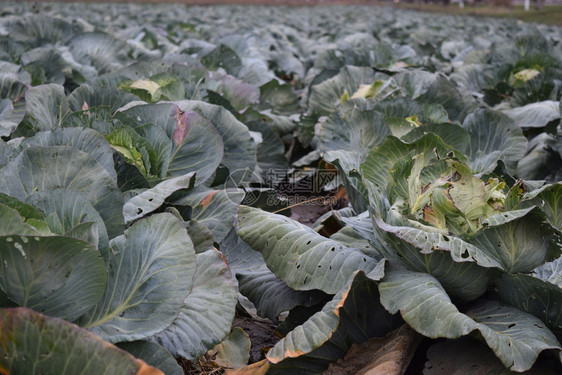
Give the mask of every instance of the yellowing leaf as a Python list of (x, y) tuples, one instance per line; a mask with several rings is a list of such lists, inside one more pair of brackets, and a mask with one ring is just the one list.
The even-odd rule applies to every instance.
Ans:
[(361, 84), (359, 88), (351, 97), (352, 99), (355, 98), (365, 98), (367, 99), (375, 97), (379, 92), (385, 83), (382, 81), (375, 81), (373, 84), (369, 85)]
[(263, 360), (252, 364), (238, 369), (232, 370), (228, 370), (225, 375), (265, 375), (268, 371), (271, 365), (268, 360)]
[(482, 221), (490, 216), (503, 212), (506, 199), (504, 191), (505, 183), (495, 178), (484, 181), (474, 175), (469, 167), (453, 158), (437, 160), (428, 163), (421, 155), (411, 155), (396, 163), (391, 172), (389, 183), (389, 196), (392, 204), (413, 220), (422, 220), (436, 228), (457, 234), (469, 234), (478, 231), (482, 226)]
[(222, 342), (216, 345), (213, 352), (216, 352), (215, 362), (222, 367), (229, 368), (237, 368), (245, 366), (248, 363), (250, 355), (249, 353), (251, 345), (249, 337), (241, 328), (235, 327), (227, 338)]
[(137, 167), (141, 172), (145, 176), (149, 175), (150, 167), (150, 160), (146, 149), (147, 147), (146, 141), (142, 142), (141, 137), (137, 135), (133, 131), (123, 128), (117, 130), (106, 136), (107, 141), (110, 143), (110, 147), (119, 152), (128, 163)]
[(340, 99), (340, 103), (342, 104), (346, 102), (346, 101), (350, 99), (349, 92), (346, 90), (343, 91), (345, 92), (341, 95)]
[(134, 82), (130, 85), (130, 88), (143, 90), (148, 92), (153, 100), (157, 102), (159, 95), (158, 91), (161, 87), (159, 84), (149, 79), (142, 79)]
[(408, 123), (414, 127), (417, 127), (422, 125), (417, 116), (413, 115), (414, 116), (410, 116), (405, 119)]
[(138, 152), (132, 148), (131, 144), (131, 148), (115, 145), (111, 145), (111, 149), (112, 148), (120, 153), (126, 160), (131, 162), (135, 165), (135, 160), (137, 156)]
[(510, 86), (515, 87), (519, 87), (521, 86), (541, 73), (541, 71), (537, 69), (531, 68), (527, 69), (525, 69), (518, 72), (510, 76), (509, 81)]
[(530, 80), (539, 74), (540, 74), (540, 71), (536, 69), (525, 69), (513, 75), (516, 79), (521, 81), (526, 82)]

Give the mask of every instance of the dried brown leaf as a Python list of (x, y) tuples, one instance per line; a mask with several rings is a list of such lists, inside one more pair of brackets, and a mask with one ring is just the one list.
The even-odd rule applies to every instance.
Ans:
[(332, 363), (323, 375), (402, 375), (406, 370), (417, 347), (421, 340), (421, 336), (405, 324), (400, 328), (392, 332), (381, 338), (373, 338), (360, 345), (353, 345), (344, 358)]
[(265, 375), (269, 369), (270, 365), (270, 362), (266, 360), (260, 361), (247, 366), (232, 370), (228, 370), (225, 375)]

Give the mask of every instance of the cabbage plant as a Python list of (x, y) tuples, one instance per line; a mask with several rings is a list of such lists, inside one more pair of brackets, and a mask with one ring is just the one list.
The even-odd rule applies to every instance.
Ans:
[[(405, 331), (411, 346), (400, 349), (403, 371), (422, 336), (418, 356), (428, 355), (424, 373), (461, 372), (482, 365), (490, 372), (560, 370), (561, 265), (560, 261), (562, 137), (560, 110), (562, 65), (560, 28), (502, 20), (458, 18), (372, 7), (258, 8), (123, 4), (36, 4), (3, 2), (0, 17), (0, 373), (183, 373), (175, 359), (213, 362), (233, 372), (286, 374), (320, 374), (354, 362), (353, 356), (383, 342), (399, 342)], [(338, 178), (318, 184), (323, 189), (339, 188), (336, 197), (348, 197), (348, 207), (330, 210), (309, 227), (291, 218), (291, 199), (318, 203), (327, 196), (324, 190), (277, 194), (288, 181), (304, 185), (320, 170)], [(277, 344), (257, 356), (234, 314), (269, 320), (276, 328)]]
[[(338, 356), (334, 347), (342, 348), (387, 334), (401, 319), (425, 337), (454, 339), (470, 334), (485, 342), (506, 367), (514, 371), (527, 371), (542, 351), (560, 354), (559, 302), (560, 298), (559, 267), (561, 253), (559, 212), (560, 184), (537, 186), (514, 180), (507, 181), (501, 174), (491, 173), (476, 175), (466, 163), (466, 157), (434, 136), (423, 136), (408, 147), (400, 147), (404, 142), (390, 138), (368, 152), (360, 170), (362, 183), (367, 193), (368, 211), (355, 216), (338, 217), (344, 227), (329, 239), (285, 217), (242, 206), (239, 215), (240, 225), (239, 236), (252, 247), (260, 251), (268, 267), (283, 281), (296, 290), (318, 289), (335, 296), (329, 303), (280, 341), (267, 355), (272, 373), (282, 369), (307, 367), (313, 362), (320, 368), (326, 359)], [(346, 228), (352, 229), (354, 240), (342, 234)]]

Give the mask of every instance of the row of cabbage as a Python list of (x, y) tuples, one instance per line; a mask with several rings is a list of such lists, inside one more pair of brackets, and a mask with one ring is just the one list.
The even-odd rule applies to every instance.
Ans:
[[(147, 372), (147, 365), (101, 340), (114, 343), (166, 373), (182, 373), (171, 356), (195, 359), (223, 341), (223, 348), (247, 345), (246, 339), (230, 334), (235, 308), (252, 304), (259, 315), (277, 323), (281, 313), (290, 312), (278, 329), (284, 336), (259, 364), (258, 372), (319, 374), (353, 345), (385, 334), (406, 323), (425, 337), (457, 339), (470, 334), (486, 344), (500, 360), (489, 365), (525, 372), (537, 361), (553, 370), (559, 368), (562, 306), (561, 245), (562, 214), (560, 101), (562, 86), (562, 31), (557, 28), (502, 21), (427, 15), (364, 7), (273, 8), (42, 4), (32, 9), (26, 4), (7, 4), (0, 17), (0, 221), (0, 296), (2, 324), (0, 367), (15, 373), (46, 371), (60, 373)], [(287, 205), (268, 184), (272, 172), (329, 165), (338, 169), (351, 206), (322, 216), (312, 228), (272, 212)], [(328, 238), (317, 233), (330, 222), (340, 229)], [(430, 360), (425, 372), (437, 371)]]

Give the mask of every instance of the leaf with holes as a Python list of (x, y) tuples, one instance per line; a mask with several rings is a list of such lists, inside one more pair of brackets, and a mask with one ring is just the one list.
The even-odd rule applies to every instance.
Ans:
[(433, 337), (457, 338), (478, 330), (485, 340), (487, 344), (507, 367), (514, 371), (524, 371), (530, 368), (544, 349), (562, 349), (553, 333), (537, 318), (513, 307), (501, 305), (496, 301), (480, 301), (463, 313), (455, 306), (439, 282), (430, 275), (401, 269), (390, 269), (379, 285), (382, 305), (391, 313), (399, 312), (406, 322), (424, 336)]
[(187, 190), (192, 189), (196, 173), (192, 172), (185, 175), (165, 180), (154, 187), (146, 190), (128, 200), (123, 207), (123, 215), (127, 224), (149, 214), (160, 207), (169, 196), (179, 190)]
[(367, 256), (355, 249), (346, 247), (335, 241), (322, 237), (311, 229), (289, 218), (246, 206), (240, 206), (238, 219), (240, 223), (239, 236), (255, 250), (260, 251), (269, 269), (292, 288), (298, 290), (307, 290), (318, 289), (330, 294), (338, 292), (349, 280), (356, 271), (362, 270), (368, 273), (375, 270), (380, 261)]

